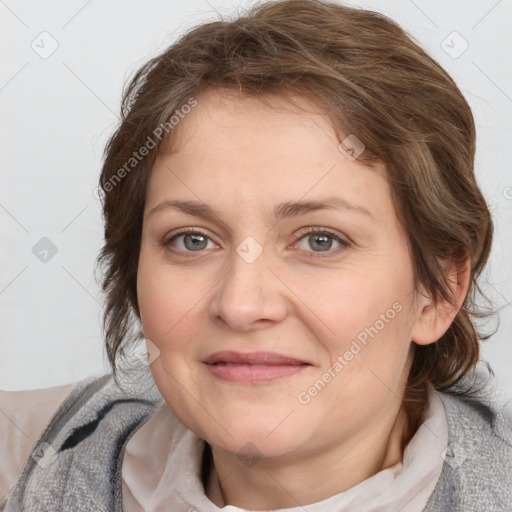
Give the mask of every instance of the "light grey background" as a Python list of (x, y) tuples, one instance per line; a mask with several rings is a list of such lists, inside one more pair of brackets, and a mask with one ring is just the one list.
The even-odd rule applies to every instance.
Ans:
[[(128, 77), (148, 59), (172, 43), (177, 36), (201, 21), (210, 21), (253, 2), (246, 0), (163, 0), (148, 2), (140, 0), (47, 2), (0, 0), (0, 43), (3, 53), (0, 75), (0, 168), (0, 388), (7, 390), (29, 389), (63, 384), (108, 371), (101, 334), (101, 295), (93, 274), (94, 262), (102, 243), (100, 204), (94, 195), (105, 142), (116, 126), (122, 87)], [(487, 292), (502, 306), (500, 329), (482, 349), (504, 386), (512, 393), (512, 316), (510, 307), (512, 198), (512, 59), (512, 0), (385, 0), (344, 2), (384, 13), (399, 22), (454, 77), (473, 109), (478, 128), (477, 176), (494, 216), (496, 230), (492, 256), (485, 275)], [(45, 254), (43, 237), (48, 238), (58, 251)]]

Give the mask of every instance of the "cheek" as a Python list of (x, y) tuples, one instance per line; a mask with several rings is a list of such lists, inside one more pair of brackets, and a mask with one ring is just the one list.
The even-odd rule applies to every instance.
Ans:
[(378, 392), (387, 393), (388, 388), (381, 383), (385, 382), (390, 389), (397, 389), (403, 374), (410, 346), (411, 315), (409, 301), (409, 290), (411, 285), (408, 281), (407, 273), (390, 272), (390, 267), (381, 266), (388, 269), (384, 272), (369, 268), (362, 272), (348, 272), (334, 283), (317, 283), (318, 286), (310, 287), (307, 297), (311, 304), (318, 304), (316, 312), (323, 322), (316, 322), (317, 327), (326, 324), (330, 329), (319, 328), (315, 331), (316, 337), (321, 340), (330, 358), (331, 364), (337, 364), (333, 371), (337, 376), (336, 383), (330, 388), (334, 399), (337, 392), (350, 402), (351, 396), (366, 397), (371, 401), (373, 394), (377, 401), (383, 398)]
[(139, 307), (143, 326), (147, 338), (153, 338), (157, 345), (173, 335), (180, 325), (185, 322), (189, 316), (193, 316), (195, 311), (194, 304), (199, 307), (200, 292), (194, 279), (188, 278), (178, 272), (172, 272), (169, 267), (158, 261), (156, 257), (148, 257), (142, 250), (139, 264), (137, 278), (137, 290)]
[(202, 353), (201, 349), (208, 344), (208, 338), (211, 334), (211, 327), (208, 323), (208, 305), (216, 283), (215, 275), (207, 271), (179, 269), (173, 267), (155, 255), (146, 256), (140, 255), (137, 284), (140, 313), (145, 337), (157, 346), (160, 351), (160, 357), (158, 363), (153, 370), (160, 366), (181, 380), (190, 378), (189, 371), (197, 362)]
[(368, 328), (377, 323), (377, 331), (389, 332), (392, 325), (397, 323), (399, 315), (397, 311), (403, 304), (407, 287), (398, 276), (393, 276), (388, 272), (380, 272), (370, 268), (362, 270), (352, 271), (345, 269), (339, 271), (339, 276), (333, 276), (331, 272), (319, 278), (303, 279), (297, 283), (298, 296), (306, 298), (305, 302), (311, 305), (311, 309), (317, 319), (316, 323), (335, 349), (346, 349), (346, 344)]

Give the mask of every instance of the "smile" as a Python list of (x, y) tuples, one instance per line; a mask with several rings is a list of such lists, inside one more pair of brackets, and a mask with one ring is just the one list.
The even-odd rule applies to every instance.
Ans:
[(268, 382), (294, 375), (300, 372), (311, 365), (306, 363), (292, 364), (246, 364), (222, 362), (211, 364), (205, 364), (209, 371), (216, 377), (222, 380), (236, 382), (254, 384)]

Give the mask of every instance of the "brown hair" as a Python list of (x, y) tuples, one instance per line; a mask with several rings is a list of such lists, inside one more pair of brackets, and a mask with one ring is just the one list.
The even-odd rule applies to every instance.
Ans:
[[(379, 13), (316, 0), (283, 0), (257, 4), (235, 19), (210, 22), (195, 27), (135, 73), (123, 95), (121, 124), (107, 144), (100, 181), (105, 225), (105, 242), (97, 261), (105, 265), (102, 287), (106, 295), (104, 318), (107, 354), (115, 375), (117, 355), (140, 333), (132, 333), (139, 316), (136, 281), (147, 177), (158, 154), (167, 149), (172, 136), (169, 120), (181, 112), (182, 106), (208, 89), (232, 88), (252, 97), (292, 92), (307, 96), (326, 112), (342, 138), (352, 133), (366, 145), (359, 159), (365, 163), (384, 162), (397, 214), (408, 236), (417, 291), (421, 286), (437, 300), (453, 301), (447, 282), (446, 263), (460, 265), (470, 257), (471, 279), (465, 302), (446, 333), (435, 343), (423, 347), (416, 344), (404, 401), (413, 434), (420, 421), (427, 381), (439, 390), (450, 390), (479, 361), (479, 337), (471, 317), (484, 316), (476, 306), (475, 293), (480, 291), (477, 281), (489, 255), (493, 230), (492, 218), (474, 175), (475, 127), (471, 109), (451, 77), (393, 21)], [(156, 147), (134, 162), (134, 154), (151, 139)], [(168, 136), (156, 138), (157, 127), (167, 127)]]

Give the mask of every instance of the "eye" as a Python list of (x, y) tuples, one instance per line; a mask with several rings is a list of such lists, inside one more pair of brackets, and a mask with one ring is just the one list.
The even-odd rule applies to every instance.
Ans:
[(210, 242), (215, 246), (206, 234), (194, 228), (189, 228), (174, 235), (163, 243), (164, 246), (172, 246), (184, 252), (196, 252), (213, 247), (208, 247), (208, 242)]
[[(312, 227), (304, 229), (296, 238), (296, 244), (300, 250), (311, 253), (307, 257), (321, 257), (324, 255), (312, 253), (327, 253), (326, 256), (337, 254), (343, 250), (351, 246), (351, 243), (337, 234), (325, 228), (317, 227)], [(187, 228), (175, 234), (162, 243), (165, 246), (172, 246), (172, 250), (176, 252), (188, 253), (199, 252), (203, 250), (218, 247), (213, 243), (208, 235), (197, 229), (193, 228)], [(338, 245), (333, 249), (333, 243)]]
[[(343, 250), (351, 246), (350, 242), (331, 231), (325, 228), (317, 227), (312, 227), (307, 229), (297, 236), (299, 249), (303, 250), (307, 252), (320, 253), (324, 252), (328, 255), (337, 254)], [(333, 243), (338, 244), (332, 251)], [(311, 257), (316, 257), (317, 255), (308, 255)]]

